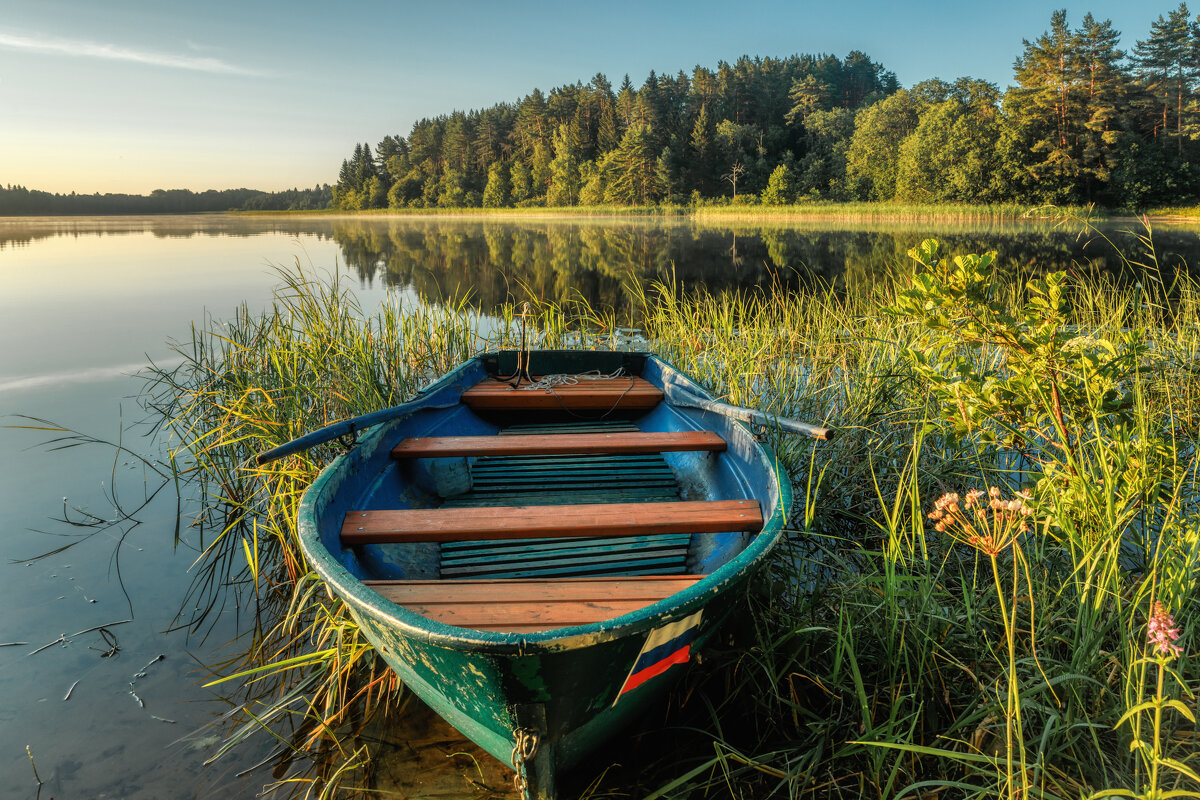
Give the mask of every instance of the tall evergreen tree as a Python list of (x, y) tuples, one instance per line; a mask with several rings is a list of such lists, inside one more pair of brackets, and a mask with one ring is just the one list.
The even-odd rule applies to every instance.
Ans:
[(661, 196), (663, 188), (659, 180), (657, 167), (658, 157), (651, 132), (645, 126), (635, 125), (627, 131), (614, 155), (611, 180), (608, 185), (606, 199), (611, 202), (643, 205), (656, 201)]
[(565, 123), (559, 126), (554, 135), (554, 158), (550, 164), (550, 180), (547, 195), (547, 206), (573, 206), (578, 203), (581, 184), (579, 149), (569, 125)]
[(1131, 84), (1123, 63), (1125, 54), (1119, 47), (1120, 34), (1108, 19), (1100, 23), (1088, 12), (1076, 34), (1076, 47), (1079, 59), (1080, 77), (1086, 84), (1083, 92), (1084, 120), (1080, 132), (1080, 160), (1085, 183), (1084, 194), (1086, 200), (1092, 200), (1095, 193), (1108, 183), (1117, 157), (1115, 146), (1126, 126), (1124, 111), (1131, 101)]
[(1025, 39), (1023, 53), (1015, 62), (1014, 69), (1018, 86), (1009, 92), (1005, 107), (1013, 141), (1008, 151), (1024, 161), (1015, 169), (1029, 179), (1024, 188), (1036, 192), (1041, 200), (1051, 202), (1068, 202), (1076, 199), (1081, 169), (1080, 134), (1084, 123), (1082, 90), (1084, 86), (1076, 38), (1068, 25), (1065, 9), (1052, 13), (1050, 29), (1032, 43)]
[(1134, 49), (1133, 59), (1138, 75), (1147, 91), (1154, 99), (1159, 110), (1152, 134), (1156, 139), (1162, 136), (1172, 137), (1178, 154), (1182, 156), (1186, 129), (1190, 131), (1195, 110), (1196, 84), (1200, 68), (1197, 57), (1197, 40), (1200, 36), (1200, 29), (1192, 19), (1185, 2), (1165, 17), (1160, 15), (1151, 26), (1150, 36), (1144, 41), (1138, 41)]

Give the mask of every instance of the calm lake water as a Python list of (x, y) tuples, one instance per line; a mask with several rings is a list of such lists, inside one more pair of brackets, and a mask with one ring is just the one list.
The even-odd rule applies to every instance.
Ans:
[[(778, 285), (794, 292), (821, 285), (851, 290), (907, 267), (904, 253), (926, 236), (936, 236), (952, 254), (997, 249), (1004, 269), (1035, 274), (1063, 268), (1121, 271), (1122, 263), (1107, 244), (1048, 226), (862, 227), (719, 225), (626, 220), (580, 222), (410, 219), (189, 217), (0, 219), (0, 426), (32, 424), (15, 415), (37, 416), (146, 454), (154, 447), (140, 435), (137, 370), (149, 362), (174, 364), (169, 341), (188, 339), (191, 323), (228, 317), (240, 302), (259, 309), (269, 302), (281, 266), (342, 273), (369, 310), (391, 292), (410, 302), (438, 303), (465, 296), (485, 313), (510, 300), (533, 296), (559, 302), (581, 295), (590, 302), (625, 310), (630, 282), (739, 287)], [(253, 797), (271, 780), (271, 765), (252, 770), (272, 744), (264, 740), (206, 768), (227, 706), (217, 689), (202, 689), (208, 666), (229, 656), (244, 619), (231, 607), (209, 618), (206, 638), (177, 629), (201, 534), (188, 526), (196, 500), (163, 492), (125, 524), (107, 527), (102, 522), (139, 507), (158, 481), (135, 460), (102, 445), (52, 450), (55, 432), (0, 428), (0, 595), (8, 612), (0, 616), (0, 783), (9, 797), (39, 797), (35, 771), (43, 782), (40, 797)], [(1169, 274), (1181, 263), (1200, 264), (1200, 238), (1193, 229), (1155, 230), (1158, 258)], [(1144, 261), (1137, 242), (1124, 239), (1125, 251)], [(74, 543), (72, 547), (34, 561), (28, 559)]]

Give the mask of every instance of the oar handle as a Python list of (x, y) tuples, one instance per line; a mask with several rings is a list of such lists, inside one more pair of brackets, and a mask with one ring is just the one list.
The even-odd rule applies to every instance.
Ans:
[(745, 422), (776, 428), (793, 433), (809, 436), (824, 441), (831, 441), (834, 437), (833, 429), (818, 426), (792, 419), (703, 398), (690, 393), (678, 386), (669, 386), (668, 399), (675, 404), (705, 410)]
[(406, 403), (337, 422), (259, 454), (255, 458), (256, 463), (261, 466), (290, 455), (356, 432), (412, 413), (421, 409), (449, 408), (459, 404), (462, 390), (461, 386), (455, 384)]

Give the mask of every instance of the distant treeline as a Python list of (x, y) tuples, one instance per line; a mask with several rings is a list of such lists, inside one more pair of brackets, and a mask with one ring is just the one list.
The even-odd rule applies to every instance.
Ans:
[(387, 135), (374, 147), (360, 143), (342, 164), (332, 201), (338, 208), (555, 206), (707, 201), (782, 204), (804, 199), (1054, 203), (1133, 207), (1194, 201), (1200, 192), (1200, 24), (1183, 5), (1156, 21), (1128, 55), (1118, 47), (1120, 33), (1088, 13), (1078, 28), (1069, 26), (1065, 10), (1053, 13), (1048, 31), (1024, 46), (1014, 65), (1015, 86), (1002, 93), (994, 84), (971, 78), (927, 80), (905, 91), (892, 74), (858, 50), (841, 59), (831, 55), (749, 58), (669, 76), (652, 72), (639, 88), (626, 79), (616, 89), (602, 73), (583, 83), (530, 93), (520, 101), (418, 121), (407, 136)]
[(326, 184), (309, 189), (294, 189), (277, 192), (265, 192), (245, 188), (196, 192), (184, 189), (156, 190), (148, 195), (111, 194), (60, 194), (28, 189), (19, 185), (0, 186), (0, 215), (148, 214), (250, 210), (274, 211), (320, 209), (331, 207), (332, 187)]

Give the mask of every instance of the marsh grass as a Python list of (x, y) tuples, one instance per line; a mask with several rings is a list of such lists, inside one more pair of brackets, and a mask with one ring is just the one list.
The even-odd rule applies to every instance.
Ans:
[[(672, 702), (675, 736), (652, 735), (610, 757), (626, 766), (605, 772), (583, 792), (588, 797), (1013, 797), (1080, 798), (1121, 787), (1135, 797), (1196, 796), (1197, 728), (1183, 714), (1128, 714), (1141, 703), (1186, 698), (1200, 680), (1194, 656), (1200, 529), (1195, 441), (1200, 423), (1197, 371), (1200, 295), (1193, 284), (1119, 287), (1088, 277), (1067, 280), (1058, 327), (1076, 339), (1108, 342), (1123, 367), (1118, 413), (1092, 378), (1097, 365), (1059, 348), (1055, 379), (1077, 401), (1062, 415), (1045, 381), (1023, 398), (1032, 418), (1062, 418), (1062, 427), (1014, 440), (1002, 417), (978, 416), (963, 430), (959, 405), (945, 402), (915, 365), (969, 366), (994, 385), (1014, 372), (1013, 351), (994, 343), (965, 342), (897, 309), (922, 267), (914, 262), (869, 292), (788, 294), (772, 289), (726, 293), (684, 292), (671, 284), (631, 287), (640, 338), (629, 340), (629, 321), (579, 302), (505, 308), (497, 318), (480, 319), (467, 305), (384, 308), (368, 315), (334, 279), (287, 271), (273, 308), (261, 316), (239, 311), (228, 324), (211, 321), (178, 347), (184, 366), (155, 374), (145, 394), (172, 445), (176, 469), (202, 483), (207, 524), (219, 531), (199, 564), (193, 625), (231, 593), (256, 607), (258, 623), (213, 678), (231, 687), (230, 746), (256, 731), (280, 741), (279, 779), (303, 794), (333, 796), (371, 788), (369, 721), (402, 710), (407, 694), (365, 643), (345, 609), (308, 570), (296, 546), (294, 520), (300, 494), (339, 445), (333, 444), (254, 468), (252, 455), (335, 420), (395, 404), (475, 352), (516, 345), (523, 321), (535, 346), (646, 347), (662, 355), (731, 402), (835, 427), (840, 436), (828, 444), (770, 435), (800, 488), (788, 539), (749, 597), (750, 621), (695, 668)], [(927, 516), (939, 495), (987, 486), (1034, 489), (1036, 526), (990, 555), (935, 530)], [(1145, 652), (1146, 618), (1152, 601), (1163, 602), (1184, 630), (1172, 680), (1163, 685)], [(1015, 307), (1030, 301), (1031, 289), (989, 275), (989, 295)]]

